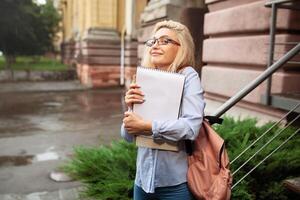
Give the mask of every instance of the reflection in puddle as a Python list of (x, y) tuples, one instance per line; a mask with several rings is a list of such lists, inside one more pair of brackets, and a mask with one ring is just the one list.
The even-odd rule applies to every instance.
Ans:
[(23, 156), (0, 156), (0, 167), (15, 166), (19, 166), (31, 164), (34, 156), (30, 155), (27, 155)]
[(63, 105), (62, 103), (58, 102), (48, 102), (44, 103), (45, 106), (54, 107), (59, 107)]
[(59, 155), (55, 152), (47, 152), (45, 153), (37, 154), (34, 159), (33, 161), (36, 162), (46, 161), (53, 160), (57, 160), (59, 159)]
[(0, 167), (16, 166), (20, 166), (27, 165), (38, 162), (54, 160), (56, 160), (60, 159), (60, 156), (55, 152), (47, 152), (39, 154), (38, 154), (34, 156), (33, 155), (9, 156), (0, 156)]

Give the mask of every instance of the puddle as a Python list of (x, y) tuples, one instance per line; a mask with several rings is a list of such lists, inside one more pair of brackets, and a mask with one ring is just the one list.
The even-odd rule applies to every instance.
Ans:
[[(117, 90), (93, 90), (83, 91), (61, 92), (46, 92), (24, 93), (10, 93), (0, 98), (0, 139), (10, 137), (26, 136), (40, 134), (53, 134), (76, 133), (88, 134), (96, 132), (100, 134), (110, 135), (112, 134), (119, 136), (119, 125), (121, 124), (123, 116), (123, 96), (124, 91), (119, 89)], [(107, 136), (112, 139), (116, 137)]]
[(17, 166), (19, 166), (31, 164), (34, 157), (33, 155), (26, 155), (22, 156), (0, 156), (0, 167)]
[(48, 160), (58, 160), (60, 158), (58, 154), (55, 152), (47, 152), (45, 153), (37, 154), (34, 158), (33, 162), (50, 161)]
[(39, 162), (54, 160), (57, 160), (61, 158), (56, 152), (46, 152), (44, 153), (43, 153), (35, 155), (29, 155), (11, 156), (0, 156), (0, 167), (18, 166), (22, 166), (31, 164)]
[(63, 105), (62, 103), (56, 102), (47, 102), (42, 105), (44, 105), (50, 107), (59, 107)]

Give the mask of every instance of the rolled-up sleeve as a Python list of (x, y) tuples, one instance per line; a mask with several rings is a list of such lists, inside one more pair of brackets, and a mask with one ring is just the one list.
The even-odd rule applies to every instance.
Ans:
[(201, 86), (200, 79), (197, 72), (191, 67), (187, 67), (182, 73), (186, 76), (183, 95), (181, 107), (181, 114), (178, 120), (174, 120), (164, 121), (152, 120), (152, 128), (153, 136), (154, 140), (161, 139), (173, 141), (186, 140), (194, 140), (197, 136), (199, 132), (202, 123), (205, 104), (203, 94), (203, 90)]

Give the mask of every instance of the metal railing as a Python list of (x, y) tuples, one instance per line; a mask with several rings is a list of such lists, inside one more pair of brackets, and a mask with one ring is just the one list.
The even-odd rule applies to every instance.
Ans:
[[(273, 64), (274, 60), (274, 53), (276, 42), (276, 36), (275, 38), (276, 33), (277, 13), (278, 9), (280, 8), (287, 9), (300, 10), (300, 1), (292, 0), (271, 0), (265, 3), (266, 8), (267, 7), (271, 7), (270, 27), (269, 38), (269, 48), (268, 61), (267, 66), (269, 67)], [(266, 91), (264, 97), (262, 101), (265, 105), (270, 105), (271, 103), (271, 95), (272, 76), (271, 76), (267, 79), (266, 84)], [(283, 43), (286, 44), (288, 43)]]
[[(254, 80), (247, 85), (241, 90), (224, 103), (222, 106), (217, 109), (213, 116), (220, 117), (237, 103), (244, 97), (252, 91), (259, 85), (264, 81), (267, 80), (267, 85), (265, 99), (264, 104), (270, 105), (271, 78), (273, 73), (274, 73), (285, 64), (289, 62), (296, 55), (300, 52), (300, 42), (289, 42), (289, 45), (296, 44), (296, 46), (290, 50), (278, 60), (274, 62), (275, 35), (276, 33), (277, 8), (290, 8), (295, 1), (289, 0), (271, 0), (264, 5), (272, 8), (270, 23), (270, 39), (268, 61), (267, 69), (260, 75)], [(283, 128), (278, 130), (272, 138), (255, 152), (255, 153), (233, 172), (233, 176), (242, 168), (252, 159), (285, 130), (288, 127), (293, 124), (296, 120), (300, 118), (299, 112), (298, 115)], [(298, 109), (300, 105), (299, 103), (287, 113), (277, 122), (272, 126), (253, 142), (245, 149), (235, 158), (229, 163), (232, 164), (237, 160), (247, 151), (262, 138), (267, 134), (276, 126), (278, 126), (281, 121), (287, 118), (287, 116)], [(292, 138), (299, 133), (300, 129), (299, 128), (285, 140), (276, 148), (251, 169), (239, 180), (231, 187), (233, 189), (243, 180), (254, 170), (274, 153), (285, 144)], [(299, 5), (299, 11), (300, 9), (300, 0)]]

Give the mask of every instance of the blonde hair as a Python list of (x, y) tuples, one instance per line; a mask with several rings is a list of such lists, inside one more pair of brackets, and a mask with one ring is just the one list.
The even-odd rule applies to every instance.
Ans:
[[(176, 34), (180, 44), (180, 47), (174, 60), (170, 66), (169, 65), (168, 71), (177, 72), (185, 67), (190, 66), (194, 66), (195, 63), (194, 52), (195, 49), (193, 40), (191, 35), (187, 27), (181, 23), (170, 20), (166, 20), (157, 23), (154, 28), (152, 35), (154, 35), (158, 30), (162, 28), (166, 28), (174, 31)], [(154, 64), (152, 62), (151, 64), (150, 54), (150, 50), (151, 48), (146, 46), (144, 51), (144, 55), (141, 64), (146, 67), (155, 68)]]

